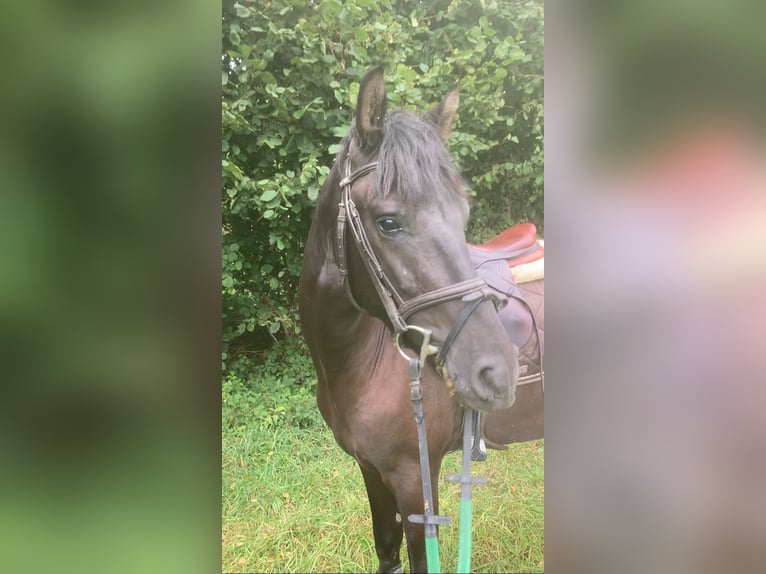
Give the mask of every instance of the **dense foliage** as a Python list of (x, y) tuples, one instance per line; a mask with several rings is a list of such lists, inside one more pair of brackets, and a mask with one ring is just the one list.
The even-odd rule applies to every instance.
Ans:
[(372, 65), (385, 64), (390, 107), (424, 111), (436, 104), (454, 81), (460, 81), (461, 103), (449, 149), (476, 196), (468, 238), (481, 241), (517, 221), (532, 220), (543, 230), (543, 0), (351, 0), (223, 0), (222, 108), (223, 124), (223, 297), (224, 369), (233, 373), (247, 350), (268, 348), (271, 341), (298, 333), (295, 301), (303, 248), (315, 200), (350, 120), (361, 77)]
[(228, 369), (222, 383), (222, 414), (223, 430), (229, 432), (249, 428), (265, 430), (286, 426), (307, 427), (321, 424), (321, 416), (317, 408), (315, 399), (316, 381), (310, 357), (301, 338), (294, 337), (278, 341), (264, 356), (257, 369), (249, 369), (246, 373), (235, 367)]

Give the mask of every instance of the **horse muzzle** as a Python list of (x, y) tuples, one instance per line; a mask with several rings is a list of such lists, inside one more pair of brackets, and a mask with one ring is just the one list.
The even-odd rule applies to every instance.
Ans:
[(511, 347), (510, 353), (492, 353), (483, 348), (471, 358), (461, 354), (450, 362), (437, 357), (437, 371), (444, 380), (451, 396), (455, 397), (462, 404), (478, 411), (487, 412), (511, 407), (514, 403), (519, 374), (518, 348), (508, 342)]

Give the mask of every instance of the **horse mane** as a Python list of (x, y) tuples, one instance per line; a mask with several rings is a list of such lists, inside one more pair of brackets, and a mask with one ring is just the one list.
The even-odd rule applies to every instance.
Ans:
[[(450, 159), (439, 135), (438, 128), (412, 112), (400, 110), (389, 113), (384, 121), (383, 138), (378, 150), (377, 163), (378, 161), (377, 181), (370, 193), (386, 196), (393, 191), (400, 193), (405, 199), (415, 202), (433, 200), (432, 191), (444, 189), (460, 197), (467, 198), (464, 180)], [(346, 149), (355, 132), (353, 125), (347, 137)]]

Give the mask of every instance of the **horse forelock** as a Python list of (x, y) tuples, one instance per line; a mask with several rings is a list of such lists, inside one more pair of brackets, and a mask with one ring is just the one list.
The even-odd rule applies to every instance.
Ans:
[[(435, 193), (444, 199), (466, 198), (465, 184), (459, 172), (450, 159), (441, 141), (437, 128), (417, 115), (407, 111), (396, 111), (388, 114), (384, 122), (383, 137), (378, 149), (376, 160), (378, 164), (376, 185), (370, 189), (370, 197), (379, 194), (385, 197), (392, 193), (397, 193), (408, 202), (433, 201)], [(346, 142), (346, 151), (354, 134), (353, 127)], [(449, 197), (443, 196), (445, 190)]]

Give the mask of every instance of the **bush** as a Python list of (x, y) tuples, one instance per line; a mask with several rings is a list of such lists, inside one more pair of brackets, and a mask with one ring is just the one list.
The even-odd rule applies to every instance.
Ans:
[(224, 430), (237, 430), (254, 427), (263, 430), (285, 425), (307, 427), (321, 424), (322, 420), (316, 405), (315, 395), (317, 382), (312, 362), (304, 343), (298, 337), (278, 342), (264, 356), (263, 363), (255, 364), (251, 359), (242, 363), (239, 370), (232, 368), (224, 377), (222, 393), (222, 418)]
[(349, 125), (361, 77), (372, 65), (385, 64), (390, 107), (424, 111), (439, 101), (454, 81), (459, 80), (462, 100), (450, 144), (451, 153), (476, 195), (468, 239), (483, 240), (515, 222), (528, 219), (543, 227), (543, 0), (351, 0), (271, 0), (267, 3), (250, 0), (224, 0), (222, 77), (223, 265), (222, 276), (223, 300), (224, 369), (248, 335), (256, 332), (260, 348), (299, 333), (296, 299), (302, 252), (316, 198)]

